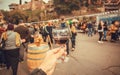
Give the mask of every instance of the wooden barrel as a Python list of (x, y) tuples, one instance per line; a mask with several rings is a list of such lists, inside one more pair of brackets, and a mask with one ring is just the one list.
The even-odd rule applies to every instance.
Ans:
[(40, 66), (43, 60), (46, 55), (46, 53), (49, 49), (49, 46), (46, 44), (42, 44), (39, 46), (34, 45), (36, 44), (29, 44), (28, 47), (27, 58), (27, 62), (28, 68), (30, 72), (34, 69)]

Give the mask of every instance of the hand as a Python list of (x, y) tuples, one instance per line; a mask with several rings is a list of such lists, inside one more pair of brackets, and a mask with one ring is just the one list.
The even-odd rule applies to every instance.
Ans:
[(41, 69), (48, 75), (52, 75), (52, 74), (54, 71), (58, 58), (59, 58), (64, 54), (65, 54), (66, 47), (61, 47), (63, 48), (58, 48), (51, 50), (48, 52), (47, 53), (47, 54), (43, 62), (39, 68), (40, 69)]
[(26, 42), (26, 39), (22, 39), (21, 41), (22, 43)]
[(31, 35), (32, 39), (34, 36), (35, 35)]

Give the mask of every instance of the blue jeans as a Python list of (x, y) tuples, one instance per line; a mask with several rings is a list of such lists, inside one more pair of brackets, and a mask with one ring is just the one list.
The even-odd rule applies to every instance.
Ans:
[(92, 32), (93, 32), (92, 28), (88, 28), (88, 36), (92, 36)]
[(104, 33), (104, 35), (103, 39), (106, 40), (107, 32), (107, 31), (102, 32)]

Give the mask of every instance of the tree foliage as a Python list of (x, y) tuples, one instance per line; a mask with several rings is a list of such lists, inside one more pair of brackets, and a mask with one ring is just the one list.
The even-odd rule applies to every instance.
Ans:
[(59, 14), (68, 14), (72, 12), (74, 10), (79, 10), (80, 6), (80, 4), (79, 0), (54, 0), (55, 11)]
[(11, 11), (9, 15), (10, 15), (10, 22), (16, 24), (20, 23), (19, 22), (20, 19), (21, 21), (21, 19), (25, 21), (26, 21), (26, 17), (27, 17), (26, 13), (20, 10), (14, 10), (16, 11)]
[[(27, 10), (22, 10), (6, 11), (2, 10), (3, 16), (4, 14), (4, 19), (8, 22), (15, 23), (13, 24), (18, 24), (20, 19), (24, 20), (24, 22), (38, 21), (51, 19), (58, 18), (58, 16), (62, 15), (66, 15), (66, 14), (68, 15), (73, 14), (71, 15), (76, 14), (71, 12), (73, 12), (77, 10), (78, 10), (83, 7), (88, 7), (86, 8), (92, 11), (94, 11), (93, 7), (94, 8), (96, 8), (98, 6), (97, 2), (99, 3), (100, 0), (53, 0), (54, 4), (53, 2), (55, 8), (55, 12), (53, 13), (48, 13), (44, 11), (46, 10), (43, 10), (37, 9), (33, 11), (29, 9)], [(102, 3), (106, 1), (107, 0), (102, 0)], [(99, 6), (101, 6), (100, 4)]]
[[(58, 14), (70, 14), (72, 11), (74, 11), (74, 10), (79, 10), (81, 7), (85, 6), (86, 7), (90, 8), (90, 7), (93, 8), (93, 7), (95, 8), (99, 6), (102, 6), (102, 5), (99, 5), (100, 0), (54, 0), (54, 6), (55, 6), (55, 10)], [(105, 2), (106, 0), (102, 0), (102, 4), (103, 4), (103, 2)], [(92, 6), (92, 7), (91, 6)]]
[(23, 11), (21, 10), (7, 11), (2, 10), (2, 12), (4, 16), (4, 20), (5, 20), (10, 23), (17, 24), (19, 23), (19, 19), (20, 21), (21, 19), (25, 21), (24, 22), (38, 21), (40, 21), (40, 15), (41, 11), (39, 10), (33, 10), (35, 11), (27, 10)]

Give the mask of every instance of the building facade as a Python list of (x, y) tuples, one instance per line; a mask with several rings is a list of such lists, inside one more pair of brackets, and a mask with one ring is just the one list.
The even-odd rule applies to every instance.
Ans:
[(20, 10), (29, 10), (30, 9), (31, 10), (42, 9), (40, 10), (45, 9), (45, 3), (41, 0), (31, 0), (31, 1), (23, 4), (22, 5), (20, 1), (20, 4), (17, 4), (13, 3), (9, 5), (9, 9), (12, 11), (13, 10), (19, 9)]
[(9, 5), (9, 7), (10, 11), (15, 10), (19, 8), (19, 4), (13, 3)]
[(54, 10), (54, 4), (53, 0), (49, 0), (47, 4), (46, 3), (46, 8), (47, 12), (53, 12)]
[(120, 8), (120, 0), (107, 0), (106, 4), (105, 2), (104, 5), (105, 11), (110, 11), (119, 10)]

